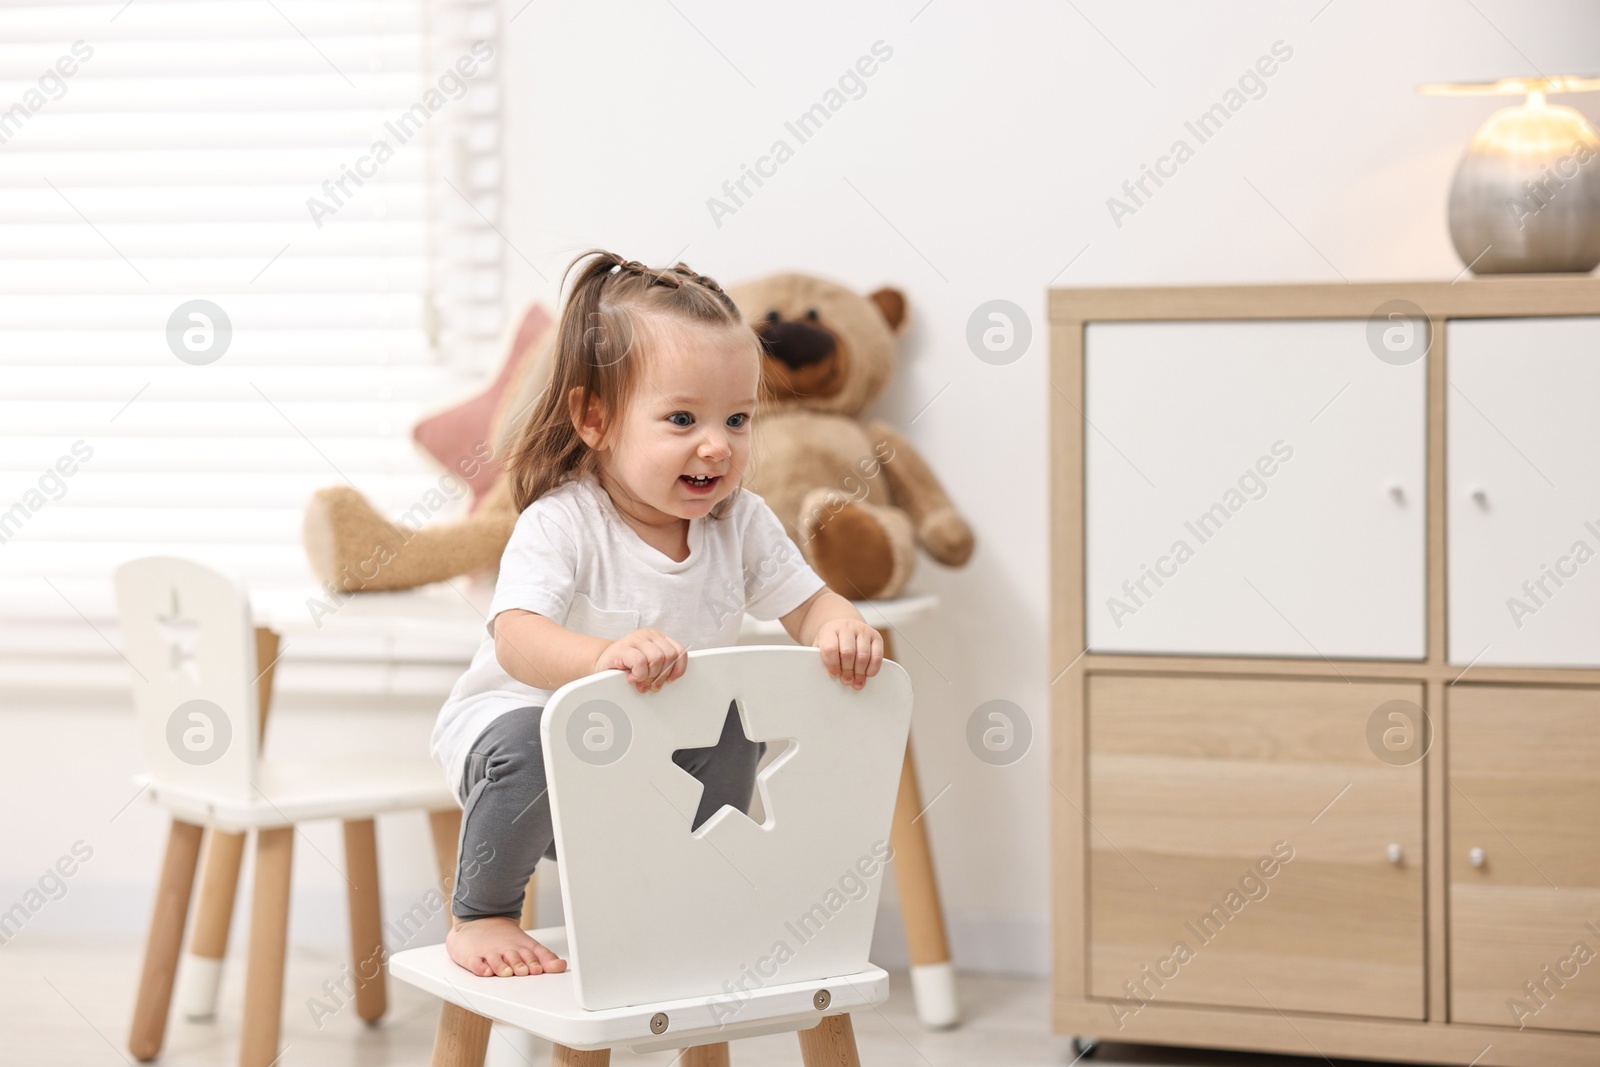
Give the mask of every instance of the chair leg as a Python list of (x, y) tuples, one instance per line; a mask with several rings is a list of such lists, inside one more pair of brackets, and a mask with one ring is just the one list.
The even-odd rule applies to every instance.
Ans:
[(846, 1013), (827, 1017), (817, 1026), (810, 1029), (798, 1031), (803, 1063), (807, 1067), (861, 1067), (856, 1047), (850, 1015)]
[(255, 874), (239, 1067), (270, 1067), (282, 1053), (277, 1046), (280, 1034), (294, 831), (292, 827), (257, 830)]
[(387, 1005), (386, 969), (381, 927), (381, 905), (374, 819), (344, 821), (343, 828), (348, 889), (350, 945), (356, 984), (355, 999), (358, 1016), (369, 1024), (375, 1024), (385, 1013)]
[(610, 1050), (582, 1051), (576, 1050), (557, 1044), (553, 1044), (551, 1061), (552, 1067), (608, 1067), (610, 1060)]
[(681, 1061), (683, 1067), (730, 1067), (730, 1059), (729, 1046), (727, 1042), (690, 1047), (684, 1051)]
[[(188, 1019), (204, 1019), (214, 1016), (235, 903), (245, 834), (214, 830), (206, 831), (207, 842), (201, 872), (201, 890), (187, 956), (184, 961), (178, 998), (180, 1009)], [(258, 704), (258, 741), (263, 739), (272, 693), (275, 665), (280, 647), (280, 636), (268, 627), (255, 627), (256, 662), (260, 673), (256, 681)]]
[(442, 1006), (430, 1067), (482, 1067), (487, 1049), (492, 1021), (446, 1001)]
[(447, 903), (453, 897), (454, 881), (458, 859), (462, 809), (453, 808), (431, 811), (428, 814), (436, 862), (439, 874), (439, 886)]
[(926, 1027), (948, 1027), (956, 1022), (958, 1015), (953, 969), (950, 960), (942, 910), (924, 820), (919, 818), (922, 808), (914, 756), (908, 739), (891, 831), (891, 840), (906, 936), (914, 998), (919, 1018)]
[(194, 879), (203, 827), (173, 819), (170, 828), (147, 941), (129, 1041), (129, 1051), (140, 1061), (151, 1060), (159, 1054), (163, 1044), (175, 976)]

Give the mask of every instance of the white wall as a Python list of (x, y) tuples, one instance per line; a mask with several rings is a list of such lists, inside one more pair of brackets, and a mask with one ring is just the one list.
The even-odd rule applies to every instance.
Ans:
[[(1600, 70), (1600, 8), (1575, 2), (1520, 5), (1505, 0), (1195, 4), (894, 2), (786, 5), (782, 22), (766, 6), (702, 0), (630, 0), (601, 4), (507, 1), (504, 58), (508, 145), (509, 302), (552, 295), (570, 256), (593, 244), (661, 265), (676, 256), (727, 283), (782, 269), (820, 272), (866, 290), (890, 282), (908, 293), (915, 318), (896, 379), (874, 413), (904, 425), (937, 395), (909, 432), (977, 530), (978, 553), (958, 572), (923, 563), (917, 584), (945, 599), (938, 621), (908, 629), (901, 653), (920, 697), (914, 734), (926, 799), (948, 789), (927, 814), (959, 967), (1040, 974), (1048, 972), (1048, 680), (1065, 665), (1047, 661), (1046, 287), (1088, 285), (1453, 278), (1460, 269), (1444, 228), (1444, 202), (1455, 159), (1495, 101), (1419, 97), (1416, 83)], [(37, 711), (11, 706), (0, 763), (8, 807), (0, 843), (0, 891), (7, 906), (79, 837), (97, 849), (64, 898), (43, 909), (24, 935), (144, 929), (163, 830), (157, 813), (141, 802), (110, 821), (130, 793), (132, 719), (126, 708)], [(880, 39), (894, 51), (838, 114), (719, 228), (706, 204)], [(1243, 108), (1135, 213), (1115, 226), (1105, 204), (1281, 39), (1294, 53)], [(292, 937), (338, 946), (343, 936), (342, 854), (334, 827), (312, 827), (298, 852)], [(422, 744), (433, 704), (355, 710), (281, 708), (277, 745), (288, 751), (334, 736)], [(992, 698), (1020, 704), (1036, 729), (1031, 751), (1010, 768), (980, 764), (964, 742), (969, 713)], [(1033, 346), (1008, 367), (979, 362), (963, 340), (972, 309), (995, 297), (1017, 302), (1032, 319)], [(422, 817), (393, 817), (379, 827), (390, 908), (419, 900), (432, 869)], [(890, 890), (876, 959), (903, 960)], [(1169, 442), (1141, 442), (1153, 460)], [(1593, 97), (1562, 100), (1593, 113)]]

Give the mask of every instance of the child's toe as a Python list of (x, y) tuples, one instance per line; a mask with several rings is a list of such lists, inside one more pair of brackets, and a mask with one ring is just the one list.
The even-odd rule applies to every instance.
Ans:
[(537, 958), (543, 969), (550, 972), (558, 972), (565, 969), (565, 962), (560, 959), (553, 952), (543, 945), (539, 945), (533, 950), (537, 953)]

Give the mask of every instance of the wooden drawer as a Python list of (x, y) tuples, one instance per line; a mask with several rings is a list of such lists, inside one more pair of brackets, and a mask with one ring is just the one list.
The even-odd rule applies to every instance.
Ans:
[(1386, 701), (1422, 702), (1420, 684), (1173, 676), (1091, 675), (1087, 682), (1088, 922), (1090, 996), (1120, 1000), (1123, 1011), (1138, 1012), (1141, 1000), (1418, 1019), (1424, 1018), (1423, 795), (1421, 765), (1392, 766), (1376, 758), (1367, 743), (1369, 719)]
[(1546, 1029), (1600, 1031), (1600, 691), (1460, 685), (1449, 690), (1449, 832), (1451, 1021)]
[(1600, 423), (1594, 408), (1600, 393), (1600, 317), (1452, 321), (1447, 325), (1448, 553), (1449, 660), (1458, 664), (1600, 666), (1600, 462)]
[(1087, 644), (1100, 652), (1418, 659), (1424, 656), (1425, 358), (1401, 367), (1380, 361), (1369, 346), (1366, 320), (1095, 323), (1085, 327), (1085, 559)]

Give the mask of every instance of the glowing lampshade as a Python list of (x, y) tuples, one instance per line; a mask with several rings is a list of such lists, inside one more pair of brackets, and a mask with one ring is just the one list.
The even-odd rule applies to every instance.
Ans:
[(1600, 263), (1600, 136), (1585, 117), (1572, 108), (1546, 103), (1548, 93), (1600, 90), (1600, 77), (1560, 76), (1504, 79), (1490, 83), (1423, 85), (1418, 91), (1431, 95), (1526, 95), (1525, 103), (1494, 112), (1473, 137), (1456, 170), (1449, 198), (1448, 225), (1456, 252), (1474, 273), (1587, 272)]

